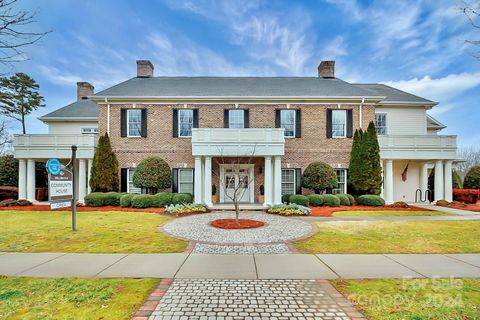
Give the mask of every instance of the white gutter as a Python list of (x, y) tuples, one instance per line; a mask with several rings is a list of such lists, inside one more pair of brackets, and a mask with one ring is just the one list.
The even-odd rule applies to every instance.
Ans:
[(362, 109), (365, 99), (366, 98), (362, 98), (362, 100), (359, 107), (359, 127), (361, 130), (362, 126)]
[(107, 105), (107, 133), (110, 137), (110, 103), (109, 105), (108, 100), (105, 96), (105, 102)]
[[(210, 100), (214, 101), (233, 100), (268, 100), (291, 101), (295, 101), (304, 100), (309, 101), (324, 100), (328, 101), (343, 100), (356, 100), (365, 99), (365, 97), (359, 96), (298, 96), (294, 97), (276, 96), (89, 96), (88, 98), (94, 101), (98, 101), (103, 99), (118, 100), (175, 100), (173, 101), (180, 100), (186, 101), (193, 100)], [(372, 96), (367, 98), (370, 100), (384, 100), (387, 96)]]

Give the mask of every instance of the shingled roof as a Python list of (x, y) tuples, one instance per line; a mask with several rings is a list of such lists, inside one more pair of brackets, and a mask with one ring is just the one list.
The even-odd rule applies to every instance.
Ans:
[(39, 118), (39, 119), (43, 121), (54, 120), (72, 119), (85, 120), (94, 120), (98, 119), (98, 107), (96, 103), (88, 99), (84, 99), (75, 102), (49, 113)]
[(371, 92), (371, 94), (385, 96), (386, 98), (381, 102), (384, 103), (390, 104), (399, 103), (403, 103), (401, 104), (410, 103), (430, 105), (435, 105), (438, 103), (418, 96), (384, 84), (353, 84), (357, 87)]

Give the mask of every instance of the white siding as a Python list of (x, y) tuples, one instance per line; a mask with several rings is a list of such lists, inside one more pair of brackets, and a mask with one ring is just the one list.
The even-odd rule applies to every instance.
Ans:
[[(415, 193), (418, 188), (420, 188), (420, 173), (422, 162), (414, 161), (408, 161), (402, 160), (398, 161), (396, 159), (393, 163), (394, 187), (394, 201), (415, 202)], [(407, 173), (407, 180), (405, 181), (402, 180), (402, 174), (407, 164), (409, 165)]]
[(408, 106), (404, 107), (376, 107), (376, 113), (387, 113), (387, 135), (422, 135), (427, 134), (426, 123), (426, 111), (424, 107), (413, 107)]
[(48, 125), (48, 133), (51, 134), (81, 134), (82, 132), (82, 128), (98, 128), (98, 122), (94, 121), (90, 121), (92, 122), (49, 122)]

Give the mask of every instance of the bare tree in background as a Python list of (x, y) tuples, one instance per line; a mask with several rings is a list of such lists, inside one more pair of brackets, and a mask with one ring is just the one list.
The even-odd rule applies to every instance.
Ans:
[(17, 8), (15, 7), (17, 0), (0, 0), (0, 64), (9, 65), (12, 63), (26, 60), (24, 48), (37, 42), (50, 31), (46, 32), (36, 32), (27, 30), (29, 26), (36, 22), (35, 19), (36, 12), (31, 13)]
[(480, 147), (476, 146), (471, 146), (469, 147), (459, 148), (458, 153), (459, 158), (466, 161), (457, 163), (456, 166), (457, 169), (462, 178), (466, 175), (467, 171), (472, 167), (480, 164)]
[[(480, 0), (476, 0), (474, 1), (463, 1), (464, 6), (460, 8), (460, 9), (467, 18), (471, 25), (480, 32)], [(480, 48), (480, 36), (476, 39), (466, 40), (467, 43), (471, 44)], [(473, 56), (480, 60), (480, 51), (477, 51)], [(477, 31), (477, 36), (479, 33)]]
[(5, 121), (0, 122), (0, 155), (3, 155), (11, 152), (11, 145), (13, 141), (12, 137), (9, 132)]

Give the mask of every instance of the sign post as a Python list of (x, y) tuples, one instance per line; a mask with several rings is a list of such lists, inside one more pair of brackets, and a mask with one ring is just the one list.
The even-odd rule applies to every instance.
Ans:
[(73, 173), (73, 188), (72, 205), (71, 203), (72, 211), (72, 231), (76, 231), (76, 217), (77, 195), (77, 173), (78, 173), (76, 161), (76, 156), (77, 146), (73, 145), (71, 147), (72, 152), (71, 165), (71, 166)]

